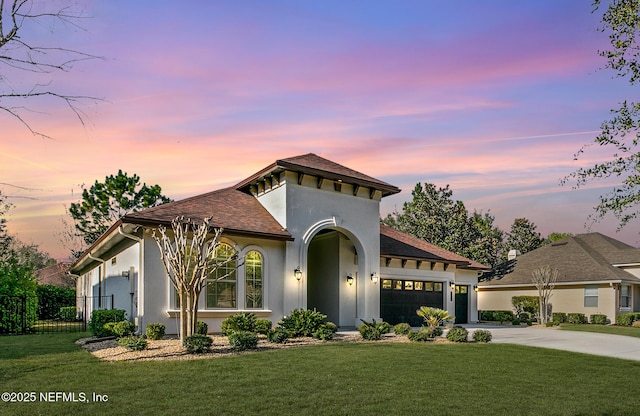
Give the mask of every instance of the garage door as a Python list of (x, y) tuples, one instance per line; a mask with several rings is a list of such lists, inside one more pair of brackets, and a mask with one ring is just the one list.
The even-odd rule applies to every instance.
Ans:
[(423, 320), (416, 314), (416, 310), (423, 306), (443, 308), (443, 282), (429, 282), (409, 280), (382, 279), (381, 286), (381, 316), (384, 321), (394, 325), (398, 323), (407, 323), (413, 326), (422, 326)]

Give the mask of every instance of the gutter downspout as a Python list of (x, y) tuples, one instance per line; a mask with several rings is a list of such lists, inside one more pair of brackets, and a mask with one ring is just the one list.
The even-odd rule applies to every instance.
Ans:
[[(101, 308), (102, 306), (103, 286), (104, 280), (104, 276), (106, 272), (106, 268), (105, 265), (106, 261), (100, 258), (94, 257), (91, 252), (88, 252), (87, 256), (91, 259), (100, 262), (101, 264), (99, 276), (99, 286), (98, 303), (98, 307)], [(113, 309), (113, 304), (112, 307)]]
[[(143, 255), (144, 239), (132, 234), (129, 234), (124, 231), (123, 225), (118, 226), (118, 233), (123, 236), (139, 243), (139, 254), (138, 277), (137, 287), (138, 291), (137, 295), (139, 299), (136, 306), (136, 317), (131, 316), (139, 330), (144, 326), (141, 318), (139, 317), (144, 316), (143, 287)], [(131, 293), (131, 300), (130, 309), (133, 313), (134, 308), (135, 294)], [(133, 279), (133, 276), (129, 277)]]

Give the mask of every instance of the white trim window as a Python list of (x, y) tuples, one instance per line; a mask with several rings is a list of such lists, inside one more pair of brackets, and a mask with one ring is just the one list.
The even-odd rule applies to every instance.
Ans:
[(584, 307), (598, 307), (598, 286), (585, 286), (584, 291)]
[(236, 253), (230, 245), (222, 242), (216, 249), (214, 255), (215, 261), (220, 265), (208, 276), (206, 290), (206, 309), (233, 309), (237, 308), (237, 261), (230, 258)]
[(245, 267), (245, 307), (248, 309), (259, 309), (263, 308), (263, 257), (261, 253), (255, 250), (247, 252), (244, 263)]
[(631, 308), (632, 293), (631, 289), (631, 285), (626, 284), (622, 284), (620, 287), (620, 300), (619, 298), (620, 304), (620, 308)]

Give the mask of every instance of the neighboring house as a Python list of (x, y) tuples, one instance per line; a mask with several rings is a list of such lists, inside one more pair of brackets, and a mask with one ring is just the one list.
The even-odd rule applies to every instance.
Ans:
[(532, 272), (536, 269), (547, 265), (559, 272), (557, 282), (551, 296), (552, 312), (583, 313), (588, 317), (593, 314), (605, 314), (611, 322), (615, 322), (615, 314), (640, 311), (640, 250), (599, 233), (588, 233), (565, 238), (517, 257), (512, 271), (499, 278), (478, 284), (478, 310), (512, 310), (511, 297), (525, 295), (538, 296), (538, 292), (532, 282)]
[(307, 154), (277, 161), (234, 186), (129, 214), (117, 222), (80, 257), (70, 271), (77, 276), (77, 296), (88, 296), (86, 305), (78, 305), (87, 315), (94, 309), (115, 307), (125, 309), (128, 317), (143, 330), (148, 323), (160, 322), (166, 325), (168, 333), (177, 333), (179, 313), (176, 296), (162, 265), (158, 248), (152, 237), (153, 230), (162, 225), (167, 227), (176, 216), (183, 216), (196, 220), (212, 216), (211, 225), (225, 229), (220, 241), (238, 249), (241, 261), (220, 273), (227, 276), (221, 280), (213, 275), (200, 296), (198, 319), (207, 322), (211, 331), (218, 332), (223, 319), (241, 311), (248, 311), (276, 323), (295, 308), (317, 309), (342, 328), (358, 326), (362, 320), (383, 319), (389, 323), (408, 322), (416, 326), (421, 323), (414, 311), (420, 306), (437, 306), (457, 315), (458, 322), (475, 321), (477, 314), (475, 286), (479, 275), (487, 267), (380, 224), (380, 198), (400, 192), (397, 187), (312, 154)]
[(50, 285), (67, 288), (74, 288), (76, 284), (75, 279), (69, 275), (69, 270), (72, 264), (68, 262), (57, 263), (57, 264), (45, 267), (36, 271), (36, 279), (38, 285)]

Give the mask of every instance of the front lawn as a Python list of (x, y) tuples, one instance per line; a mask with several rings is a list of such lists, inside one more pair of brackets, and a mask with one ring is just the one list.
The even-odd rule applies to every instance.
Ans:
[(601, 325), (593, 324), (566, 324), (562, 323), (564, 324), (560, 324), (560, 328), (564, 330), (601, 333), (619, 335), (629, 336), (634, 337), (640, 337), (640, 328), (637, 328), (629, 326)]
[[(142, 362), (101, 362), (71, 343), (79, 334), (58, 334), (11, 337), (0, 337), (0, 383), (3, 392), (36, 392), (36, 403), (0, 403), (0, 414), (23, 415), (219, 415), (376, 415), (380, 414), (409, 415), (618, 415), (637, 414), (640, 391), (640, 362), (622, 360), (551, 350), (504, 344), (337, 343), (245, 354), (216, 359)], [(49, 392), (75, 393), (76, 400), (82, 392), (90, 403), (64, 402), (64, 395)], [(92, 402), (94, 392), (108, 402)], [(40, 399), (40, 393), (56, 401), (48, 403)]]

